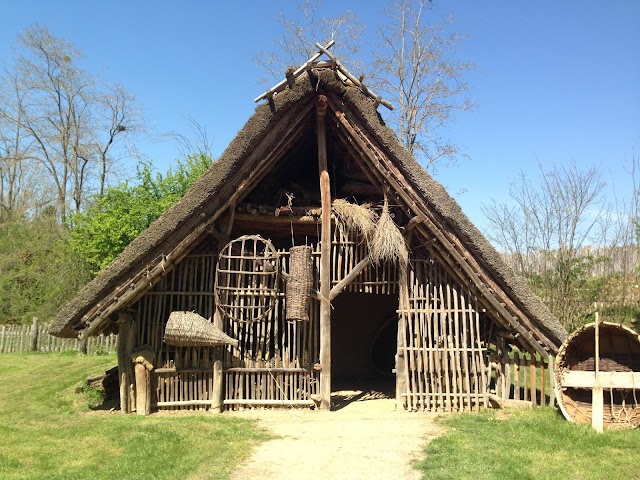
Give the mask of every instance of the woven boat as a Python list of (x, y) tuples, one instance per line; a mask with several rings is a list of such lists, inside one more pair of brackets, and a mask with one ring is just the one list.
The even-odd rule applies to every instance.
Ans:
[(166, 344), (176, 346), (213, 346), (230, 345), (237, 346), (238, 341), (230, 337), (216, 327), (208, 320), (194, 312), (175, 311), (170, 314), (165, 330), (165, 336), (164, 340)]
[[(636, 427), (640, 425), (640, 391), (636, 388), (621, 388), (614, 385), (615, 380), (622, 377), (630, 378), (635, 382), (640, 379), (640, 335), (626, 326), (602, 321), (599, 325), (600, 372), (601, 378), (600, 383), (604, 392), (604, 429), (612, 429)], [(595, 375), (595, 324), (591, 323), (583, 326), (566, 339), (557, 354), (554, 374), (556, 382), (555, 392), (559, 407), (567, 420), (587, 424), (592, 423), (592, 391), (589, 385), (575, 387), (575, 378), (590, 378)]]

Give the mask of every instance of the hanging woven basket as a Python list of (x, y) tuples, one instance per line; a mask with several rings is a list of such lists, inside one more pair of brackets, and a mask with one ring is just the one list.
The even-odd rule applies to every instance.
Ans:
[(287, 281), (286, 294), (286, 319), (289, 321), (309, 321), (309, 302), (310, 292), (313, 285), (313, 271), (312, 246), (298, 246), (290, 248), (289, 277)]
[(166, 344), (176, 346), (213, 346), (230, 345), (237, 346), (238, 341), (230, 337), (216, 327), (208, 320), (194, 312), (175, 311), (170, 314), (165, 330), (165, 336), (164, 340)]

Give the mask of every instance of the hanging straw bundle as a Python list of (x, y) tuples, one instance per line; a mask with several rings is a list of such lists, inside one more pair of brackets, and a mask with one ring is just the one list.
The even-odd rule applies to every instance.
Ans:
[(377, 216), (371, 205), (367, 203), (360, 205), (350, 203), (343, 199), (335, 199), (332, 204), (332, 209), (338, 225), (341, 230), (345, 233), (353, 232), (360, 235), (367, 240), (370, 239), (375, 229), (375, 223)]
[(409, 256), (408, 248), (405, 239), (393, 220), (389, 212), (388, 203), (386, 196), (385, 198), (382, 212), (378, 221), (370, 243), (370, 258), (372, 263), (376, 265), (386, 262), (397, 263), (402, 269), (406, 268)]

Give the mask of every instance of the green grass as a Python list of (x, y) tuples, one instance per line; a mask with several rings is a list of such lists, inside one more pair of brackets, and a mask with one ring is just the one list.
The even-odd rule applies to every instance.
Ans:
[(511, 478), (524, 479), (574, 479), (578, 480), (615, 479), (640, 479), (640, 430), (612, 431), (597, 434), (588, 426), (568, 422), (556, 409), (546, 407), (533, 410), (485, 411), (478, 414), (458, 414), (441, 418), (440, 422), (446, 429), (446, 434), (432, 441), (425, 449), (425, 457), (415, 466), (422, 472), (425, 479), (471, 479), (475, 480)]
[(3, 354), (0, 358), (0, 479), (88, 479), (119, 478), (152, 479), (225, 479), (246, 456), (254, 445), (268, 437), (251, 422), (207, 413), (182, 415), (141, 417), (133, 415), (122, 415), (118, 412), (91, 412), (87, 402), (93, 400), (77, 390), (87, 376), (112, 367), (116, 362), (115, 356), (82, 356), (73, 354)]

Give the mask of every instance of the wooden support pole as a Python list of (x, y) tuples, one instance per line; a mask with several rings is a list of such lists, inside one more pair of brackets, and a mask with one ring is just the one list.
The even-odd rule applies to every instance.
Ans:
[(330, 260), (331, 242), (331, 205), (330, 182), (327, 163), (326, 140), (326, 128), (325, 119), (328, 99), (323, 95), (319, 95), (316, 102), (316, 127), (322, 213), (321, 218), (320, 298), (320, 350), (319, 355), (322, 368), (320, 375), (320, 410), (330, 410), (331, 406), (331, 335), (330, 314), (331, 264)]
[(31, 345), (30, 350), (33, 351), (37, 351), (38, 349), (38, 319), (37, 317), (33, 317), (32, 321), (31, 340)]
[(603, 432), (604, 422), (604, 402), (602, 385), (600, 382), (600, 370), (599, 325), (599, 316), (597, 310), (595, 313), (595, 369), (594, 382), (592, 392), (592, 427), (596, 432), (601, 433)]
[(130, 399), (130, 386), (132, 382), (132, 367), (130, 359), (130, 355), (134, 347), (134, 342), (131, 336), (135, 335), (135, 331), (131, 328), (132, 322), (132, 316), (127, 312), (119, 312), (117, 321), (118, 327), (117, 356), (118, 362), (118, 371), (120, 394), (120, 409), (121, 413), (130, 413), (131, 409), (132, 399)]
[(345, 288), (352, 283), (355, 279), (366, 267), (370, 265), (370, 258), (366, 257), (353, 267), (347, 275), (331, 289), (329, 297), (330, 301), (334, 300), (341, 292)]
[(149, 415), (151, 403), (150, 400), (150, 373), (146, 366), (138, 362), (134, 367), (135, 372), (136, 392), (136, 411), (137, 415)]
[(223, 411), (224, 376), (223, 369), (223, 364), (222, 360), (218, 358), (214, 361), (213, 370), (213, 388), (211, 402), (211, 411), (217, 413), (222, 413)]

